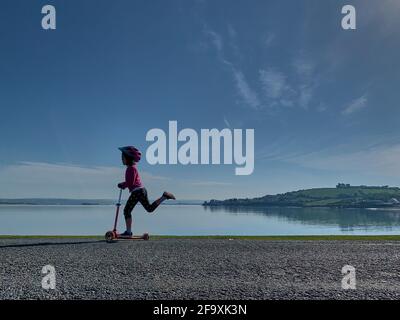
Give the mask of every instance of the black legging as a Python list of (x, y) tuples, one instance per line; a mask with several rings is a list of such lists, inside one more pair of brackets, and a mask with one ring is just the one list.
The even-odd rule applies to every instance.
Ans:
[(131, 213), (137, 203), (140, 202), (147, 212), (152, 212), (159, 206), (160, 202), (156, 200), (151, 205), (148, 198), (147, 191), (144, 187), (140, 189), (132, 192), (124, 208), (124, 214), (125, 218), (130, 218), (132, 217)]

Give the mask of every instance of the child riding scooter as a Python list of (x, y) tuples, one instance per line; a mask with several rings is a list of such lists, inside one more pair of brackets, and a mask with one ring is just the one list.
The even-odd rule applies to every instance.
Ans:
[(176, 199), (172, 193), (168, 192), (164, 192), (161, 197), (156, 200), (152, 203), (149, 202), (147, 191), (143, 185), (137, 169), (137, 164), (141, 158), (141, 152), (136, 148), (132, 146), (127, 146), (119, 148), (122, 153), (122, 163), (126, 166), (125, 181), (118, 184), (118, 187), (122, 189), (129, 188), (130, 196), (124, 208), (124, 213), (126, 225), (126, 231), (118, 236), (123, 237), (132, 237), (132, 211), (137, 203), (140, 202), (147, 212), (151, 213), (164, 201), (170, 199)]

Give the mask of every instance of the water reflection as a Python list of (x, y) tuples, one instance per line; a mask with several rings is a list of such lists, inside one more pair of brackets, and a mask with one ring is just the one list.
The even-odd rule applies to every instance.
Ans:
[[(135, 232), (139, 234), (146, 232), (153, 234), (176, 235), (280, 235), (341, 234), (400, 234), (400, 211), (356, 209), (302, 208), (252, 207), (205, 207), (198, 205), (169, 205), (160, 207), (156, 214), (149, 215), (141, 206), (137, 206), (134, 211), (134, 224)], [(115, 210), (113, 206), (0, 206), (0, 234), (31, 234), (44, 235), (48, 234), (69, 235), (102, 235), (106, 231), (111, 228), (114, 221)], [(125, 224), (121, 215), (118, 228), (123, 229)]]
[(363, 230), (367, 231), (371, 229), (381, 229), (392, 230), (392, 227), (400, 227), (400, 210), (364, 209), (318, 208), (275, 207), (221, 206), (205, 206), (204, 210), (212, 212), (227, 212), (232, 215), (256, 215), (274, 218), (295, 223), (299, 223), (304, 225), (327, 226), (338, 226), (342, 232), (350, 232), (356, 230)]

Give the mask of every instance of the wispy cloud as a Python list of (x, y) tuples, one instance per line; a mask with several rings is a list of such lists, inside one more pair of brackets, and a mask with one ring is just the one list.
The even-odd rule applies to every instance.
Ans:
[(237, 32), (235, 28), (230, 24), (228, 24), (227, 27), (229, 38), (229, 43), (230, 47), (232, 50), (232, 52), (236, 59), (242, 60), (243, 58), (241, 51), (237, 43)]
[(295, 58), (293, 62), (293, 66), (298, 75), (302, 76), (303, 77), (311, 77), (314, 72), (315, 67), (314, 63), (310, 60), (305, 58), (304, 56), (300, 56), (300, 57)]
[(207, 27), (204, 27), (204, 33), (210, 40), (217, 53), (218, 60), (225, 65), (232, 67), (232, 63), (225, 58), (224, 53), (224, 43), (221, 35), (218, 33)]
[(296, 90), (298, 94), (298, 102), (299, 106), (307, 110), (314, 96), (314, 92), (316, 87), (315, 80), (315, 71), (316, 67), (315, 62), (306, 57), (303, 53), (301, 55), (295, 58), (292, 65), (299, 79)]
[(318, 112), (322, 112), (326, 111), (328, 107), (327, 106), (324, 102), (321, 102), (316, 108), (316, 109)]
[(301, 85), (299, 88), (299, 104), (302, 108), (307, 109), (313, 97), (313, 88), (307, 85)]
[(367, 148), (361, 148), (358, 150), (354, 150), (354, 146), (350, 146), (350, 150), (343, 149), (339, 150), (332, 149), (319, 152), (315, 152), (303, 155), (299, 155), (288, 158), (285, 161), (298, 164), (308, 168), (332, 171), (353, 172), (351, 173), (357, 172), (363, 174), (391, 177), (400, 177), (400, 171), (398, 170), (400, 159), (400, 144), (394, 144), (392, 145), (374, 145)]
[[(256, 92), (251, 87), (242, 71), (237, 68), (232, 62), (225, 58), (224, 51), (224, 44), (222, 36), (218, 33), (214, 31), (207, 27), (205, 27), (204, 31), (206, 35), (210, 38), (213, 45), (216, 50), (219, 61), (226, 66), (230, 68), (237, 91), (242, 100), (246, 105), (252, 107), (250, 108), (257, 109), (260, 105), (260, 101)], [(231, 25), (228, 25), (228, 30), (232, 41), (236, 36), (236, 32)], [(232, 44), (234, 48), (238, 49), (235, 43)]]
[[(259, 80), (265, 96), (269, 105), (272, 106), (276, 106), (291, 107), (296, 105), (306, 109), (309, 107), (314, 95), (314, 88), (310, 81), (306, 80), (298, 81), (297, 82), (292, 79), (291, 83), (289, 85), (288, 76), (279, 71), (270, 68), (270, 69), (259, 71)], [(308, 69), (304, 69), (299, 72), (305, 73), (312, 72)]]
[[(238, 94), (245, 105), (255, 110), (262, 110), (267, 106), (271, 108), (288, 107), (298, 106), (304, 109), (308, 109), (313, 100), (317, 85), (315, 79), (316, 67), (316, 63), (303, 53), (299, 54), (288, 66), (288, 71), (284, 73), (276, 67), (271, 66), (258, 71), (257, 81), (252, 85), (242, 70), (230, 59), (226, 58), (226, 48), (222, 35), (206, 26), (204, 32), (215, 49), (217, 54), (218, 60), (231, 71), (236, 89)], [(231, 56), (241, 57), (240, 50), (237, 44), (238, 34), (232, 25), (228, 23), (228, 36), (230, 52)], [(266, 44), (270, 45), (275, 40), (276, 36), (274, 33), (268, 33), (266, 37)]]
[(234, 69), (233, 68), (233, 73), (236, 84), (236, 86), (240, 95), (245, 103), (254, 109), (256, 109), (260, 106), (260, 102), (257, 94), (250, 86), (246, 80), (242, 72), (238, 70)]
[(275, 40), (276, 36), (274, 33), (270, 32), (268, 32), (263, 41), (264, 45), (268, 48), (272, 45)]
[(228, 31), (228, 35), (229, 33), (230, 38), (235, 39), (237, 35), (237, 33), (234, 27), (230, 24), (227, 25)]
[(225, 115), (223, 118), (223, 120), (225, 125), (229, 128), (231, 128), (231, 124), (230, 123), (226, 117)]
[(278, 106), (287, 107), (298, 106), (307, 110), (313, 99), (316, 86), (314, 80), (315, 70), (316, 68), (314, 63), (302, 55), (293, 60), (293, 62), (289, 67), (290, 72), (284, 73), (276, 68), (270, 67), (266, 69), (259, 70), (259, 80), (266, 99), (269, 106), (275, 107)]
[[(32, 162), (20, 162), (15, 164), (0, 167), (0, 197), (58, 197), (77, 198), (106, 197), (113, 196), (112, 190), (116, 189), (116, 184), (124, 179), (124, 167), (100, 166), (86, 166), (70, 164), (56, 163)], [(146, 172), (140, 172), (143, 182), (158, 183), (168, 179), (165, 177), (153, 175)]]
[(259, 70), (259, 76), (262, 87), (267, 98), (273, 99), (277, 99), (282, 97), (285, 92), (290, 89), (286, 82), (286, 77), (283, 73), (276, 71), (272, 69), (266, 70)]
[(399, 35), (400, 29), (400, 21), (398, 18), (400, 14), (400, 2), (397, 0), (382, 0), (378, 2), (372, 1), (369, 5), (358, 9), (357, 13), (362, 15), (364, 20), (366, 24), (371, 24), (375, 30), (382, 34), (386, 36), (392, 34)]
[(362, 96), (353, 100), (342, 112), (343, 115), (350, 115), (365, 108), (367, 105), (368, 100), (365, 94)]
[(206, 28), (205, 27), (205, 32), (210, 38), (218, 53), (221, 54), (222, 54), (223, 48), (223, 43), (221, 35), (220, 35), (216, 32), (210, 29)]

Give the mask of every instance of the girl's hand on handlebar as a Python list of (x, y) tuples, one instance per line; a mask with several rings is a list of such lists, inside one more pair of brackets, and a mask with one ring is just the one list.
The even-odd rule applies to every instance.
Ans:
[(127, 187), (123, 184), (125, 183), (118, 183), (117, 187), (123, 190)]

